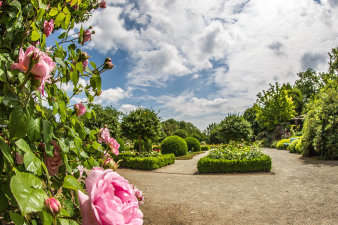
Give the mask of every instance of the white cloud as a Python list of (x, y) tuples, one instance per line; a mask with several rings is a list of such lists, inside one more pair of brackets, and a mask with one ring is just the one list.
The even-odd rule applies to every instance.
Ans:
[(134, 110), (137, 109), (137, 106), (129, 104), (124, 104), (119, 108), (119, 112), (120, 111), (124, 113), (129, 113), (129, 112)]
[(96, 96), (94, 99), (94, 103), (97, 104), (105, 104), (103, 105), (115, 104), (119, 101), (130, 96), (129, 92), (125, 91), (119, 87), (118, 87), (114, 89), (112, 88), (110, 88), (106, 90), (102, 90), (102, 92), (100, 96)]

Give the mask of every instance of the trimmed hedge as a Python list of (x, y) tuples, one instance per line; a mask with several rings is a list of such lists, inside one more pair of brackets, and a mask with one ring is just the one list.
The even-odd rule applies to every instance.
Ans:
[(170, 136), (166, 138), (165, 138), (162, 143), (161, 146), (161, 150), (162, 154), (168, 154), (172, 153), (176, 155), (174, 156), (180, 156), (185, 155), (188, 153), (188, 149), (186, 141), (182, 138), (178, 136)]
[(241, 160), (214, 159), (210, 158), (207, 156), (202, 158), (198, 161), (198, 165), (197, 165), (199, 173), (227, 173), (240, 172), (238, 173), (245, 172), (258, 172), (265, 171), (267, 172), (271, 170), (272, 161), (271, 160), (270, 156), (266, 155), (263, 155), (257, 158), (251, 159), (249, 159), (245, 158)]
[(114, 156), (114, 160), (117, 162), (118, 160), (122, 160), (120, 163), (120, 167), (131, 168), (135, 169), (152, 170), (160, 168), (170, 164), (173, 164), (175, 161), (175, 155), (173, 154), (169, 154), (165, 155), (159, 154), (155, 156), (145, 157), (140, 157), (138, 156), (134, 153), (121, 153), (120, 155), (116, 156)]
[(195, 152), (201, 151), (201, 146), (199, 140), (193, 137), (187, 137), (186, 139), (185, 137), (186, 144), (187, 142), (188, 151)]

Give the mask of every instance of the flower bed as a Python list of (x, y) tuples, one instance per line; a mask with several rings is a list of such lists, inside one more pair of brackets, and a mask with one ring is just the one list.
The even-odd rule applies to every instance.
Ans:
[(151, 170), (157, 169), (173, 163), (175, 162), (175, 155), (173, 154), (168, 154), (164, 155), (154, 152), (152, 153), (146, 153), (139, 156), (135, 153), (122, 153), (118, 156), (114, 156), (114, 161), (123, 160), (119, 162), (121, 167), (130, 168), (136, 169)]
[(202, 158), (198, 162), (198, 171), (201, 173), (221, 173), (244, 172), (250, 172), (271, 171), (271, 158), (267, 155), (263, 154), (257, 147), (253, 146), (232, 145), (228, 145), (228, 146), (214, 150), (207, 156)]

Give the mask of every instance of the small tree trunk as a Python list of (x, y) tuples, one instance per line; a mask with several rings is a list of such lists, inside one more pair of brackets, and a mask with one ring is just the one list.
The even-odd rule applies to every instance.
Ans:
[(140, 134), (138, 138), (139, 144), (139, 155), (141, 155), (141, 136)]

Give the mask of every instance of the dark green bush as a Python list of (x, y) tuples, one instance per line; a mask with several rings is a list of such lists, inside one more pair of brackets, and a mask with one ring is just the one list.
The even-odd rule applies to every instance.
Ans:
[(176, 155), (174, 156), (179, 156), (186, 155), (188, 151), (188, 149), (186, 141), (182, 138), (178, 136), (170, 136), (166, 138), (165, 138), (162, 143), (161, 146), (161, 150), (162, 154), (168, 154), (172, 153)]
[(201, 151), (201, 147), (200, 143), (196, 138), (192, 137), (187, 137), (186, 139), (185, 137), (186, 144), (187, 142), (188, 151), (197, 152), (197, 151)]
[(201, 146), (201, 150), (203, 151), (207, 151), (211, 148), (207, 145), (203, 146)]
[(256, 172), (265, 171), (267, 172), (271, 170), (271, 164), (272, 164), (270, 156), (266, 155), (263, 155), (257, 158), (249, 159), (245, 158), (240, 160), (214, 159), (210, 158), (207, 156), (202, 158), (198, 161), (198, 165), (197, 165), (199, 173), (222, 173), (245, 172)]
[(182, 129), (179, 129), (175, 131), (174, 130), (173, 135), (174, 135), (178, 136), (184, 139), (185, 138), (189, 135), (188, 134), (186, 130)]
[[(152, 150), (152, 144), (151, 140), (141, 140), (141, 152), (151, 152)], [(134, 150), (137, 151), (138, 151), (139, 147), (139, 143), (138, 140), (135, 140), (134, 143)]]
[(116, 140), (119, 144), (120, 145), (119, 150), (121, 152), (125, 151), (125, 144), (122, 138), (117, 138)]
[(138, 154), (132, 153), (121, 153), (121, 154), (117, 156), (113, 156), (115, 161), (121, 160), (120, 165), (121, 167), (130, 168), (136, 169), (151, 170), (157, 169), (173, 163), (175, 162), (175, 155), (173, 154), (161, 155), (163, 154), (153, 154), (154, 156), (143, 157), (143, 156), (140, 157), (136, 155)]
[(282, 139), (280, 140), (279, 140), (276, 146), (277, 149), (287, 149), (287, 146), (284, 145), (284, 143), (290, 143), (291, 141), (291, 139)]

